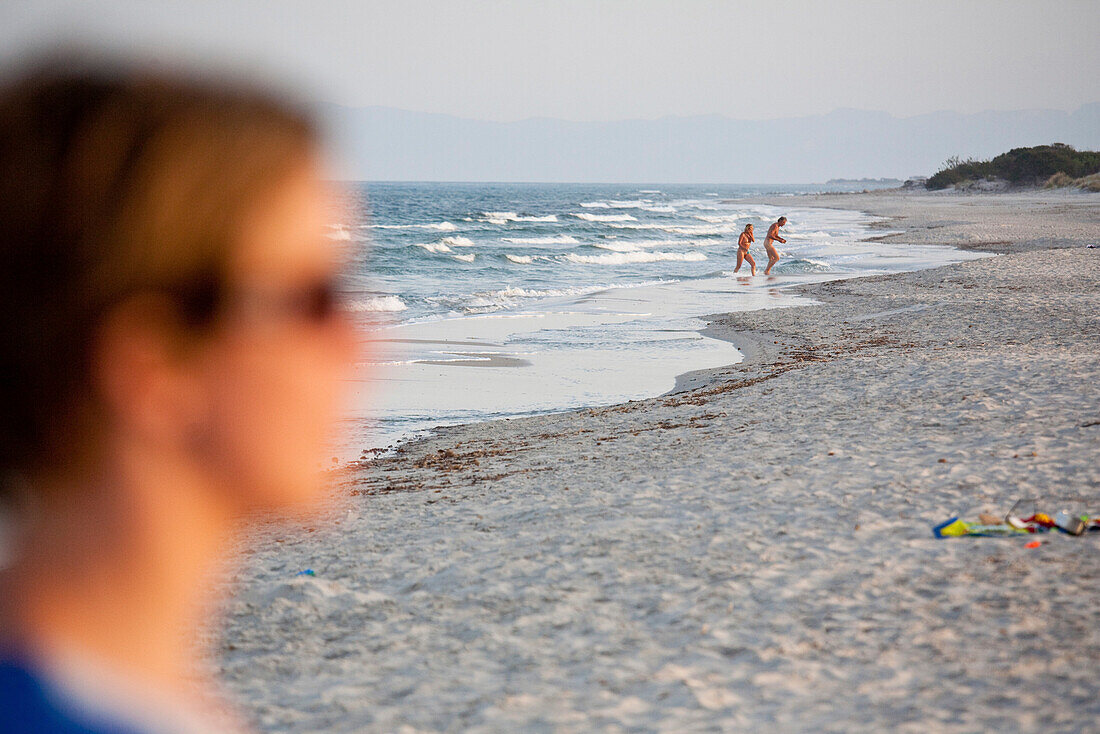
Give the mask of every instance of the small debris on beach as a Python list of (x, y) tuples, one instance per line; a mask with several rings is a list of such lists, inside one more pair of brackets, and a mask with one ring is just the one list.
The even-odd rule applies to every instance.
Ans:
[[(1067, 535), (1076, 536), (1100, 531), (1100, 512), (1094, 511), (1100, 504), (1100, 499), (1077, 497), (1042, 497), (1017, 500), (1003, 518), (987, 513), (979, 513), (978, 522), (964, 521), (955, 516), (933, 528), (934, 537), (941, 538), (970, 536), (989, 537), (999, 537), (1026, 534), (1045, 533), (1055, 529)], [(1039, 506), (1064, 508), (1051, 513), (1037, 510)], [(1072, 511), (1066, 508), (1071, 506), (1079, 509)], [(1036, 547), (1029, 543), (1028, 547)]]

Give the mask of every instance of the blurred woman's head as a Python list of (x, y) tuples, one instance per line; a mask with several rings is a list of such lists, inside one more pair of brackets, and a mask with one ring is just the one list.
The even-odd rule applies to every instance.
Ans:
[(334, 206), (320, 168), (316, 133), (307, 115), (288, 104), (256, 91), (125, 69), (71, 72), (56, 64), (25, 73), (0, 88), (0, 450), (6, 492), (20, 476), (32, 487), (64, 486), (113, 462), (161, 462), (234, 510), (299, 506), (316, 497), (318, 469), (339, 405), (339, 380), (352, 354), (351, 326), (334, 301), (333, 281), (345, 255), (326, 234)]

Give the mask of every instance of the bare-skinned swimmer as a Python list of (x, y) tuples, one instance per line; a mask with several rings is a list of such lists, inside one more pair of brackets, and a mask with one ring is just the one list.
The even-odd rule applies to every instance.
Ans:
[(739, 237), (738, 244), (738, 249), (736, 257), (736, 262), (735, 273), (739, 271), (743, 261), (747, 260), (750, 265), (752, 275), (755, 276), (755, 262), (749, 251), (749, 245), (754, 242), (753, 228), (753, 224), (747, 224)]
[(780, 255), (778, 251), (772, 243), (777, 242), (785, 244), (786, 240), (779, 236), (779, 229), (787, 223), (786, 217), (780, 217), (777, 221), (770, 226), (764, 244), (769, 260), (768, 264), (765, 270), (764, 274), (769, 275), (773, 267), (780, 260)]

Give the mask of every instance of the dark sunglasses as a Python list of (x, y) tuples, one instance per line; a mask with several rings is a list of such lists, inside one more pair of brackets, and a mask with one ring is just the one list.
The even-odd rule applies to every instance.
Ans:
[(173, 289), (175, 299), (187, 319), (194, 324), (208, 323), (222, 315), (234, 314), (252, 320), (294, 321), (321, 324), (329, 321), (339, 314), (347, 311), (347, 297), (341, 289), (339, 276), (332, 276), (301, 286), (281, 289), (239, 288), (226, 287), (212, 278), (183, 289)]
[(330, 277), (307, 285), (280, 290), (243, 289), (231, 294), (226, 305), (249, 318), (264, 320), (272, 319), (316, 323), (325, 323), (347, 310), (346, 296), (340, 290), (338, 277)]

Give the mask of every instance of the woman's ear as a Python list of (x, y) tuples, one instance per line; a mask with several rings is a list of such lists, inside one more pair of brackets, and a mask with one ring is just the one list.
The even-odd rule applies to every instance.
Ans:
[(165, 297), (151, 295), (132, 298), (112, 310), (102, 322), (96, 333), (92, 351), (91, 372), (94, 399), (101, 408), (108, 432), (150, 445), (179, 449), (189, 441), (204, 413), (204, 401), (201, 392), (201, 382), (190, 367), (188, 337), (177, 310)]

